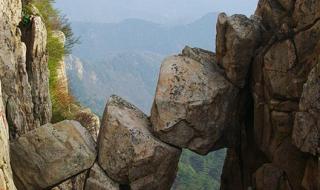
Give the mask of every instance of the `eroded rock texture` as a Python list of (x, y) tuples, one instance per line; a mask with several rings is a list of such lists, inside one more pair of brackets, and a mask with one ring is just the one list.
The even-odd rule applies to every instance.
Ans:
[(151, 124), (147, 116), (134, 106), (117, 96), (112, 96), (108, 101), (102, 122), (102, 126), (100, 131), (98, 147), (99, 151), (98, 157), (98, 161), (100, 165), (112, 179), (121, 184), (130, 184), (132, 190), (139, 190), (150, 189), (159, 190), (170, 189), (171, 186), (175, 178), (181, 150), (168, 145), (155, 138), (151, 133)]
[(233, 84), (239, 87), (244, 87), (248, 79), (248, 74), (254, 52), (259, 44), (260, 37), (260, 27), (257, 18), (250, 19), (243, 15), (234, 15), (230, 17), (223, 13), (219, 15), (217, 25), (217, 37), (216, 39), (217, 61), (225, 70), (227, 76)]
[(16, 189), (13, 181), (11, 167), (10, 163), (9, 148), (9, 130), (5, 115), (5, 109), (3, 105), (1, 89), (1, 81), (0, 84), (0, 189), (3, 190), (14, 190)]
[(36, 16), (31, 19), (31, 26), (22, 27), (22, 38), (25, 43), (27, 47), (26, 58), (26, 67), (28, 75), (28, 80), (31, 87), (31, 91), (33, 103), (33, 112), (35, 125), (38, 126), (43, 125), (50, 122), (52, 114), (51, 111), (51, 102), (49, 92), (49, 81), (48, 58), (46, 46), (47, 44), (47, 34), (46, 27), (42, 20), (40, 16)]
[(86, 181), (86, 183), (85, 190), (119, 190), (119, 184), (116, 183), (107, 176), (103, 170), (98, 164), (94, 164), (92, 168), (90, 170), (89, 175)]
[(36, 189), (45, 189), (61, 182), (91, 167), (96, 159), (96, 154), (95, 143), (88, 131), (77, 122), (73, 121), (64, 121), (54, 125), (48, 124), (45, 126), (40, 127), (20, 137), (16, 140), (12, 142), (10, 146), (11, 150), (11, 160), (15, 183), (19, 189), (33, 190)]
[[(248, 123), (243, 126), (239, 143), (241, 146), (229, 149), (222, 177), (222, 189), (231, 189), (235, 187), (245, 190), (249, 187), (254, 187), (258, 190), (263, 189), (291, 189), (295, 190), (306, 189), (314, 190), (320, 188), (319, 183), (315, 182), (319, 177), (319, 120), (319, 93), (320, 83), (319, 79), (320, 25), (319, 17), (320, 7), (319, 1), (305, 0), (290, 1), (274, 0), (260, 0), (255, 15), (255, 20), (261, 29), (260, 39), (258, 45), (253, 52), (249, 76), (251, 89), (252, 105), (247, 111), (251, 112)], [(217, 46), (217, 52), (226, 51), (224, 46)], [(236, 175), (230, 175), (234, 170)]]
[(51, 106), (48, 85), (48, 73), (46, 49), (46, 31), (44, 25), (39, 17), (33, 17), (30, 25), (26, 26), (21, 25), (22, 33), (18, 26), (20, 22), (22, 8), (20, 0), (0, 0), (0, 23), (1, 27), (0, 32), (0, 51), (0, 77), (3, 86), (2, 90), (7, 120), (10, 127), (10, 136), (14, 138), (25, 133), (30, 130), (49, 122), (51, 118)]
[(235, 108), (237, 104), (239, 92), (238, 88), (233, 85), (224, 77), (222, 69), (215, 63), (215, 54), (201, 49), (192, 49), (187, 47), (183, 51), (181, 55), (169, 57), (162, 64), (154, 102), (151, 114), (151, 119), (154, 133), (163, 141), (181, 148), (187, 148), (201, 154), (207, 154), (209, 151), (223, 147), (227, 145), (226, 139), (223, 139), (223, 133), (229, 129), (234, 127), (234, 123), (237, 110)]

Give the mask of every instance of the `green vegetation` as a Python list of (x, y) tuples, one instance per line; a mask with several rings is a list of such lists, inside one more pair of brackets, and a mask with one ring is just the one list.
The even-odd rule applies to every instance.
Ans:
[(220, 178), (225, 156), (225, 150), (221, 150), (210, 154), (206, 156), (201, 156), (185, 149), (179, 163), (179, 169), (177, 178), (175, 183), (173, 187), (174, 190), (218, 190), (220, 187)]
[[(50, 72), (50, 76), (49, 80), (50, 86), (50, 92), (52, 104), (52, 109), (53, 115), (52, 122), (57, 122), (66, 119), (71, 119), (72, 117), (70, 109), (75, 105), (73, 97), (66, 92), (61, 88), (61, 84), (67, 81), (58, 81), (58, 75), (57, 70), (61, 61), (65, 55), (71, 53), (71, 50), (74, 44), (78, 43), (78, 39), (74, 37), (70, 24), (65, 16), (61, 16), (60, 12), (53, 7), (54, 0), (30, 0), (23, 3), (23, 10), (22, 14), (23, 18), (22, 23), (24, 27), (28, 27), (30, 21), (31, 15), (41, 16), (42, 19), (45, 23), (48, 35), (47, 36), (47, 49), (49, 57), (48, 64)], [(65, 34), (66, 38), (66, 43), (64, 44), (55, 36), (53, 31), (61, 31)]]

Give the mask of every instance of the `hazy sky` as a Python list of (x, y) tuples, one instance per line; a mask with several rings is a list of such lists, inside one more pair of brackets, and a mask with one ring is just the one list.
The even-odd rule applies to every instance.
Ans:
[(254, 12), (258, 0), (56, 0), (56, 7), (69, 17), (73, 21), (82, 21), (105, 22), (118, 22), (128, 18), (138, 18), (160, 23), (168, 23), (189, 22), (198, 18), (210, 12), (226, 12), (229, 14), (240, 13), (250, 15)]

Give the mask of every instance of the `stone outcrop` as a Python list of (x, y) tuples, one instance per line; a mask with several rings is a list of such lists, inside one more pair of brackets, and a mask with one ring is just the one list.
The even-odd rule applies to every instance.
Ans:
[(89, 132), (77, 122), (73, 121), (64, 121), (54, 125), (48, 124), (27, 133), (11, 143), (11, 160), (15, 183), (19, 189), (28, 189), (32, 190), (37, 189), (45, 189), (61, 182), (91, 167), (96, 159), (96, 155), (95, 144)]
[(9, 146), (9, 127), (6, 120), (5, 114), (5, 110), (3, 105), (1, 89), (1, 81), (0, 83), (0, 189), (3, 190), (14, 190), (16, 189), (13, 181), (11, 167), (10, 163)]
[(48, 67), (47, 42), (47, 33), (45, 25), (42, 20), (40, 16), (34, 16), (31, 20), (30, 26), (26, 26), (22, 27), (22, 39), (25, 43), (27, 48), (26, 57), (26, 68), (28, 75), (28, 80), (31, 88), (31, 92), (33, 103), (33, 112), (35, 125), (38, 126), (43, 125), (50, 122), (52, 114), (51, 111), (51, 102), (49, 92), (49, 72)]
[(86, 183), (85, 190), (119, 190), (119, 184), (116, 183), (108, 177), (98, 164), (94, 164), (92, 168), (90, 169), (89, 176), (86, 181)]
[(307, 81), (304, 86), (303, 91), (300, 102), (299, 111), (295, 114), (295, 118), (292, 138), (294, 143), (301, 151), (309, 153), (315, 156), (320, 155), (320, 100), (320, 63), (318, 63), (313, 69), (310, 73)]
[(161, 66), (159, 79), (154, 102), (151, 114), (151, 119), (154, 133), (163, 141), (181, 148), (187, 148), (201, 154), (206, 154), (210, 151), (216, 149), (226, 146), (226, 142), (221, 142), (222, 138), (222, 133), (229, 128), (233, 128), (236, 110), (235, 108), (237, 103), (239, 90), (224, 77), (223, 72), (216, 63), (214, 54), (200, 49), (192, 49), (187, 47), (181, 55), (169, 57), (163, 62)]
[[(62, 60), (59, 61), (57, 68), (57, 81), (59, 81), (59, 90), (62, 92), (60, 93), (69, 94), (68, 78), (66, 72), (66, 68), (65, 59), (63, 56)], [(66, 39), (65, 34), (61, 31), (53, 31), (53, 36), (57, 38), (61, 44), (65, 45), (66, 41)]]
[[(314, 161), (319, 159), (319, 107), (319, 89), (320, 85), (318, 68), (320, 49), (320, 28), (319, 15), (320, 7), (318, 1), (300, 0), (295, 1), (269, 0), (260, 0), (255, 15), (259, 19), (250, 22), (257, 22), (261, 31), (259, 44), (254, 48), (250, 64), (249, 83), (251, 87), (247, 90), (251, 93), (247, 98), (251, 103), (246, 111), (251, 116), (246, 118), (247, 122), (242, 127), (241, 137), (239, 141), (240, 146), (227, 150), (234, 153), (227, 156), (222, 178), (222, 190), (237, 188), (241, 190), (245, 190), (254, 186), (257, 190), (264, 189), (320, 189), (318, 185), (310, 178), (317, 179), (319, 171), (319, 163)], [(217, 52), (226, 51), (224, 47), (217, 46)], [(239, 172), (235, 175), (230, 175), (237, 167)]]
[(21, 42), (21, 32), (18, 26), (21, 19), (21, 13), (22, 9), (21, 5), (21, 1), (9, 0), (0, 0), (0, 23), (1, 27), (0, 32), (1, 33), (0, 38), (1, 49), (0, 58), (0, 78), (2, 85), (3, 102), (5, 106), (7, 120), (10, 127), (10, 135), (14, 137), (14, 136), (22, 134), (35, 127), (33, 113), (33, 104), (30, 85), (28, 80), (28, 76), (26, 68), (26, 48), (25, 44)]
[(250, 19), (243, 15), (234, 15), (230, 17), (223, 13), (219, 15), (217, 25), (217, 36), (216, 41), (217, 59), (217, 63), (223, 67), (229, 80), (235, 85), (239, 87), (244, 87), (248, 78), (248, 74), (254, 52), (259, 44), (260, 37), (260, 28), (259, 23), (257, 18)]
[[(229, 16), (222, 14), (218, 17), (216, 54), (200, 49), (186, 47), (180, 55), (169, 57), (163, 62), (150, 119), (135, 106), (116, 96), (112, 96), (107, 103), (100, 132), (99, 128), (99, 118), (87, 110), (79, 109), (73, 114), (77, 121), (64, 121), (53, 125), (49, 124), (51, 117), (51, 109), (48, 85), (48, 70), (46, 48), (47, 32), (40, 16), (32, 16), (30, 25), (19, 24), (21, 19), (21, 0), (0, 0), (0, 80), (2, 84), (0, 91), (0, 190), (24, 189), (28, 190), (53, 188), (54, 190), (85, 189), (119, 190), (129, 188), (133, 190), (169, 190), (174, 180), (182, 147), (204, 155), (219, 148), (228, 148), (221, 181), (221, 190), (245, 190), (249, 189), (264, 190), (274, 189), (281, 190), (320, 190), (320, 119), (320, 1), (312, 0), (260, 0), (255, 15), (250, 18), (240, 15)], [(66, 82), (64, 63), (61, 63), (58, 73), (59, 80)], [(64, 43), (64, 37), (60, 31), (54, 34)], [(98, 151), (95, 143), (99, 132)], [(68, 93), (67, 82), (63, 90)], [(12, 140), (9, 146), (9, 135)]]
[(108, 101), (103, 118), (99, 138), (98, 146), (99, 152), (98, 157), (98, 161), (100, 165), (112, 179), (121, 184), (130, 184), (132, 190), (137, 190), (152, 189), (156, 190), (169, 189), (174, 182), (181, 150), (170, 146), (156, 139), (151, 133), (151, 124), (148, 119), (148, 117), (137, 108), (119, 97), (113, 95)]

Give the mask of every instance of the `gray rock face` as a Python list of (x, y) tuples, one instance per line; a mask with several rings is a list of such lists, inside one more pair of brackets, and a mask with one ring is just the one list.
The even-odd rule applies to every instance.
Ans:
[(33, 103), (33, 113), (36, 126), (43, 125), (50, 122), (52, 114), (51, 103), (49, 92), (49, 78), (48, 61), (48, 57), (46, 48), (47, 42), (47, 33), (45, 25), (39, 16), (37, 16), (32, 18), (30, 27), (24, 28), (22, 38), (26, 44), (27, 48), (27, 52), (26, 67), (28, 75), (28, 80), (31, 87), (31, 91)]
[(292, 138), (294, 143), (301, 151), (309, 153), (315, 155), (315, 156), (320, 155), (320, 140), (319, 142), (320, 136), (320, 63), (318, 63), (313, 69), (310, 73), (307, 83), (304, 86), (302, 96), (300, 102), (300, 108), (298, 113), (296, 113), (294, 126)]
[(0, 84), (0, 189), (3, 190), (16, 190), (15, 186), (13, 182), (12, 174), (10, 162), (9, 149), (9, 130), (5, 115), (5, 110), (3, 105), (1, 89), (1, 81)]
[(221, 148), (226, 146), (226, 143), (220, 143), (224, 131), (234, 126), (236, 110), (236, 102), (239, 90), (233, 85), (223, 76), (223, 72), (216, 63), (214, 54), (203, 50), (197, 49), (186, 48), (181, 55), (167, 58), (162, 64), (154, 102), (152, 109), (151, 118), (154, 133), (163, 141), (181, 148), (188, 148), (200, 154), (206, 154), (212, 150)]
[(170, 189), (176, 175), (181, 150), (170, 146), (156, 139), (151, 133), (151, 124), (146, 115), (134, 106), (122, 99), (116, 96), (112, 96), (108, 101), (102, 122), (102, 126), (100, 132), (98, 145), (99, 149), (98, 161), (100, 165), (112, 179), (121, 184), (130, 184), (132, 190), (141, 190), (145, 189), (164, 190)]
[(217, 29), (216, 47), (217, 53), (217, 63), (221, 65), (225, 70), (227, 76), (233, 84), (239, 87), (244, 87), (246, 82), (248, 73), (253, 56), (255, 50), (259, 43), (260, 37), (261, 39), (259, 24), (256, 20), (250, 19), (243, 15), (234, 15), (230, 17), (223, 13), (218, 16)]
[(0, 77), (2, 84), (3, 101), (6, 106), (6, 114), (8, 123), (11, 128), (10, 135), (14, 136), (22, 134), (35, 127), (33, 115), (33, 105), (30, 85), (28, 81), (28, 77), (26, 67), (26, 48), (25, 44), (21, 42), (21, 33), (18, 27), (17, 27), (21, 19), (21, 1), (9, 0), (0, 0), (0, 26), (1, 24), (0, 33), (1, 33), (0, 38)]
[(98, 164), (94, 164), (92, 168), (90, 170), (89, 176), (86, 181), (86, 183), (85, 190), (119, 190), (119, 184), (116, 183), (108, 177)]
[(45, 126), (40, 127), (22, 136), (10, 144), (11, 152), (11, 160), (15, 183), (19, 189), (33, 190), (36, 189), (44, 189), (59, 183), (91, 167), (96, 159), (96, 155), (95, 144), (90, 134), (78, 122), (72, 121), (64, 121), (54, 125), (48, 124)]

